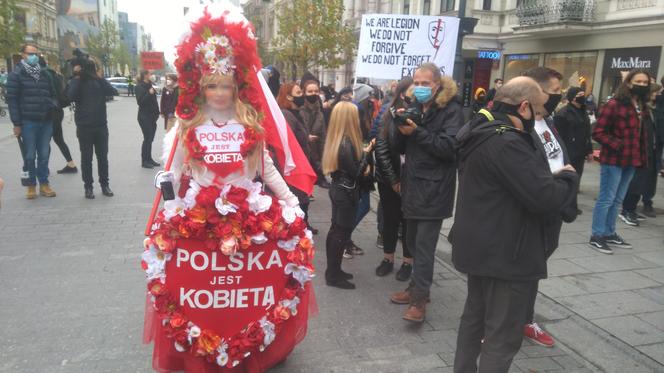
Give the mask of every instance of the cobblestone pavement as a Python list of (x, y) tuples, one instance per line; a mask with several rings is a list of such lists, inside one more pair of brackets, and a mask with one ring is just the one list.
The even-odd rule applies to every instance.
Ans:
[[(151, 347), (141, 344), (144, 301), (144, 279), (139, 264), (143, 229), (153, 196), (153, 171), (141, 169), (139, 159), (141, 136), (136, 120), (135, 102), (130, 98), (120, 98), (109, 104), (110, 158), (111, 186), (117, 195), (112, 198), (103, 197), (96, 185), (96, 200), (84, 200), (80, 175), (58, 175), (54, 172), (65, 164), (56, 146), (51, 147), (51, 184), (59, 196), (27, 201), (19, 184), (19, 150), (6, 127), (0, 135), (0, 175), (7, 183), (0, 212), (0, 315), (4, 327), (0, 333), (0, 372), (40, 373), (45, 372), (150, 372)], [(555, 348), (544, 348), (525, 341), (512, 367), (512, 372), (664, 372), (664, 252), (662, 245), (664, 218), (648, 220), (636, 229), (618, 223), (620, 233), (635, 245), (635, 250), (618, 252), (611, 257), (596, 253), (586, 246), (593, 198), (597, 192), (597, 169), (591, 165), (584, 178), (580, 204), (585, 213), (573, 225), (566, 225), (560, 247), (550, 262), (551, 278), (541, 283), (535, 318), (558, 340)], [(404, 286), (391, 276), (379, 278), (373, 273), (383, 254), (374, 246), (376, 237), (375, 214), (370, 213), (352, 237), (367, 254), (345, 262), (344, 268), (356, 275), (357, 291), (343, 291), (325, 286), (321, 275), (314, 280), (320, 314), (311, 320), (308, 336), (274, 372), (451, 372), (458, 322), (465, 298), (465, 278), (448, 265), (450, 249), (444, 238), (452, 221), (446, 221), (439, 244), (439, 258), (426, 322), (417, 327), (400, 319), (405, 306), (391, 305), (387, 297)], [(324, 239), (329, 223), (329, 200), (324, 190), (317, 190), (311, 207), (313, 224), (319, 229), (317, 267), (324, 270)], [(66, 138), (76, 160), (80, 156), (69, 113), (64, 125)], [(655, 205), (664, 206), (663, 190), (660, 186)], [(164, 134), (161, 122), (157, 138)]]

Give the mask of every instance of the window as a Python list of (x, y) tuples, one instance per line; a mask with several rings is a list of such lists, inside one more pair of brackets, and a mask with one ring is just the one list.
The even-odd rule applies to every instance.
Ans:
[(424, 0), (422, 14), (425, 15), (430, 15), (431, 13), (431, 0)]
[(504, 81), (508, 81), (510, 79), (514, 77), (519, 76), (525, 71), (531, 68), (539, 66), (539, 54), (514, 54), (512, 55), (507, 55), (506, 60), (504, 74)]
[(544, 66), (551, 68), (561, 73), (563, 76), (562, 86), (565, 91), (572, 86), (579, 86), (584, 85), (587, 92), (592, 90), (594, 77), (596, 68), (597, 56), (597, 52), (573, 52), (569, 53), (554, 53), (545, 55)]
[(455, 1), (453, 0), (441, 0), (441, 13), (444, 12), (446, 12), (453, 11), (455, 6)]
[(410, 14), (410, 0), (404, 0), (403, 11), (404, 14)]
[(491, 0), (483, 0), (483, 4), (482, 9), (485, 10), (491, 10)]

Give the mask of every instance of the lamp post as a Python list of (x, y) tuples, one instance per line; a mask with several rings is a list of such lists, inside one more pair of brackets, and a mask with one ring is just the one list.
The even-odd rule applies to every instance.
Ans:
[(456, 48), (453, 77), (457, 84), (461, 84), (463, 80), (464, 67), (464, 63), (462, 55), (463, 46), (464, 28), (464, 24), (466, 5), (466, 0), (459, 0), (459, 4), (458, 17), (460, 19), (460, 23), (458, 32)]

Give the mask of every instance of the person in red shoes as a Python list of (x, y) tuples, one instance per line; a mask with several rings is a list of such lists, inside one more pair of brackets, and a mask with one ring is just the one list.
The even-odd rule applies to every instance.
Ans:
[[(178, 121), (165, 137), (166, 170), (157, 175), (156, 181), (166, 201), (150, 228), (141, 263), (146, 273), (148, 294), (143, 342), (154, 342), (153, 367), (158, 373), (184, 371), (188, 373), (263, 372), (285, 360), (293, 349), (306, 335), (310, 306), (314, 303), (310, 280), (313, 276), (313, 241), (297, 199), (283, 178), (309, 194), (316, 177), (283, 118), (260, 72), (261, 68), (251, 25), (236, 7), (228, 3), (205, 6), (199, 19), (185, 23), (192, 28), (177, 47), (176, 67), (179, 79), (180, 93), (176, 110)], [(267, 151), (267, 147), (274, 149), (280, 165), (284, 165), (283, 177)], [(290, 140), (280, 143), (280, 133)]]

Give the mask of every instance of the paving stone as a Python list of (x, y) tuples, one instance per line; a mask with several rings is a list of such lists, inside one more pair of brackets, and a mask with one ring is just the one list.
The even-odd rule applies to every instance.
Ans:
[(617, 272), (591, 273), (562, 276), (542, 281), (540, 286), (545, 294), (551, 297), (556, 297), (605, 292), (642, 289), (659, 285), (658, 283), (646, 277), (632, 271), (621, 271)]
[(517, 360), (513, 363), (517, 366), (523, 371), (527, 372), (534, 371), (547, 371), (560, 370), (562, 367), (558, 364), (550, 357), (540, 357), (536, 358), (529, 358), (525, 359)]
[(659, 342), (664, 342), (664, 331), (634, 316), (621, 316), (595, 320), (594, 322), (608, 332), (629, 344), (634, 346), (654, 343)]
[(619, 292), (613, 292), (565, 297), (557, 298), (560, 303), (572, 309), (582, 316), (588, 319), (596, 319), (614, 316), (627, 315), (640, 312), (647, 312), (664, 310), (664, 305), (659, 304), (639, 294), (635, 291), (623, 291)]

